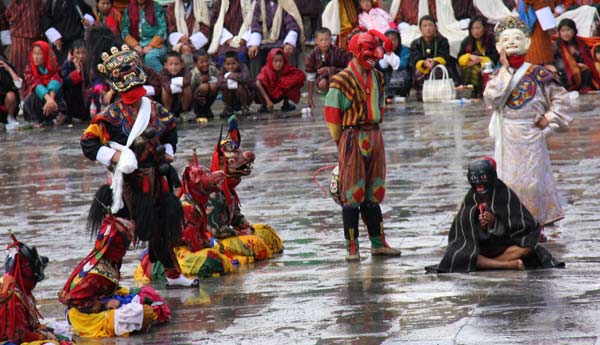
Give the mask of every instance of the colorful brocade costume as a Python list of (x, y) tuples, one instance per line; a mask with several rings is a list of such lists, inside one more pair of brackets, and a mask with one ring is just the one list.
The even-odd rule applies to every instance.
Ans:
[(283, 244), (281, 239), (273, 228), (265, 224), (249, 224), (241, 212), (239, 199), (235, 187), (241, 182), (241, 178), (250, 174), (255, 157), (253, 152), (240, 150), (241, 137), (235, 116), (228, 119), (229, 128), (227, 137), (218, 143), (212, 158), (211, 167), (212, 172), (221, 170), (225, 172), (225, 178), (219, 190), (211, 193), (206, 210), (207, 216), (207, 226), (212, 237), (216, 239), (219, 247), (226, 255), (242, 264), (270, 258), (275, 254), (283, 252)]
[(113, 103), (93, 119), (81, 138), (81, 145), (85, 156), (110, 167), (113, 173), (110, 186), (104, 185), (97, 192), (88, 217), (88, 227), (92, 234), (96, 231), (110, 204), (110, 213), (135, 220), (135, 240), (148, 241), (148, 245), (151, 261), (160, 261), (164, 266), (169, 284), (191, 286), (198, 282), (188, 280), (181, 275), (173, 249), (179, 242), (183, 220), (183, 212), (180, 202), (173, 193), (173, 189), (179, 186), (179, 179), (173, 167), (169, 164), (174, 158), (177, 142), (177, 131), (173, 115), (161, 105), (145, 97), (146, 91), (143, 86), (147, 80), (138, 54), (123, 45), (121, 50), (109, 46), (111, 55), (104, 50), (101, 55), (102, 63), (98, 65), (99, 72), (103, 74), (111, 88), (120, 95), (121, 99)]
[[(4, 344), (5, 342), (19, 344), (23, 342), (33, 342), (40, 341), (46, 344), (59, 344), (59, 341), (47, 340), (51, 337), (56, 337), (51, 330), (40, 323), (41, 316), (36, 306), (36, 302), (32, 292), (37, 283), (45, 278), (43, 271), (48, 261), (47, 257), (39, 256), (35, 247), (31, 248), (19, 241), (11, 234), (13, 242), (7, 246), (6, 266), (4, 275), (0, 281), (0, 343)], [(70, 341), (64, 341), (60, 344), (70, 344)]]
[[(383, 117), (383, 106), (384, 98), (382, 73), (373, 69), (374, 63), (384, 56), (379, 43), (371, 32), (353, 35), (348, 48), (355, 56), (347, 68), (334, 76), (325, 100), (324, 115), (332, 137), (338, 147), (339, 159), (339, 191), (342, 204), (342, 213), (348, 252), (347, 260), (358, 260), (358, 229), (359, 213), (362, 212), (372, 244), (372, 255), (399, 255), (400, 252), (388, 246), (383, 235), (383, 221), (379, 203), (383, 201), (385, 193), (386, 166), (383, 137), (379, 125)], [(383, 36), (384, 44), (391, 50), (391, 42)]]
[(153, 322), (162, 323), (167, 321), (170, 315), (170, 310), (162, 298), (151, 287), (147, 286), (141, 289), (129, 290), (119, 286), (121, 264), (128, 247), (133, 238), (133, 224), (126, 220), (109, 215), (104, 220), (98, 233), (94, 247), (88, 256), (79, 263), (68, 279), (59, 295), (59, 300), (68, 307), (67, 316), (75, 331), (79, 336), (89, 338), (122, 336), (134, 331), (142, 331), (147, 329)]
[[(174, 250), (182, 274), (191, 279), (198, 278), (207, 278), (213, 276), (217, 276), (231, 272), (233, 268), (230, 258), (222, 254), (218, 248), (213, 248), (215, 243), (207, 229), (206, 205), (211, 191), (218, 190), (225, 174), (221, 171), (211, 172), (203, 166), (199, 166), (195, 150), (194, 149), (193, 162), (188, 163), (182, 175), (182, 187), (180, 191), (180, 199), (184, 213), (184, 221), (181, 239), (179, 245)], [(142, 256), (141, 261), (133, 275), (136, 282), (143, 284), (158, 280), (165, 280), (163, 266), (158, 262), (151, 263), (146, 251)]]

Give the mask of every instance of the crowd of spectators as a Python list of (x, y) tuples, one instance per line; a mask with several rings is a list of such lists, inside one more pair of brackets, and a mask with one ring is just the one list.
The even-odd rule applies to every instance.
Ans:
[[(86, 31), (95, 26), (105, 25), (141, 56), (147, 76), (146, 95), (163, 104), (177, 117), (186, 112), (198, 118), (213, 118), (212, 105), (219, 99), (224, 103), (222, 116), (234, 113), (249, 114), (251, 104), (257, 103), (259, 112), (271, 112), (279, 102), (281, 111), (295, 110), (306, 82), (308, 91), (307, 106), (315, 107), (314, 93), (326, 93), (332, 77), (347, 66), (352, 57), (344, 48), (352, 32), (374, 30), (386, 36), (393, 46), (378, 63), (377, 68), (384, 72), (386, 102), (405, 99), (412, 92), (420, 100), (423, 83), (437, 64), (445, 65), (456, 86), (470, 89), (473, 98), (481, 98), (489, 72), (493, 71), (499, 58), (493, 31), (493, 21), (481, 15), (470, 0), (447, 0), (454, 8), (455, 16), (467, 32), (456, 54), (451, 54), (452, 43), (440, 33), (434, 0), (402, 0), (393, 17), (386, 9), (389, 4), (372, 0), (336, 0), (341, 29), (328, 28), (330, 13), (321, 1), (263, 0), (175, 0), (165, 6), (151, 0), (96, 0), (92, 3), (82, 0), (12, 0), (0, 3), (0, 37), (3, 45), (0, 57), (0, 129), (18, 126), (18, 113), (34, 126), (57, 125), (73, 122), (86, 122), (116, 97), (94, 70), (98, 61), (88, 61)], [(583, 5), (599, 6), (600, 0), (497, 0), (526, 20), (532, 31), (531, 62), (545, 65), (556, 73), (567, 89), (588, 92), (600, 89), (600, 41), (592, 37), (579, 37), (575, 20), (562, 18), (554, 30), (541, 30), (532, 11), (547, 7), (556, 15)], [(408, 43), (401, 40), (411, 25), (418, 28), (418, 37)], [(418, 17), (424, 1), (427, 5), (427, 14)], [(545, 44), (550, 40), (553, 50)]]

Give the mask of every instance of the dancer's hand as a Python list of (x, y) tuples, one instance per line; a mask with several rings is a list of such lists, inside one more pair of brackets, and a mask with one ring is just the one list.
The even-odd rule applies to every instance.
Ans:
[(483, 212), (485, 213), (479, 215), (479, 221), (482, 228), (487, 229), (487, 228), (495, 223), (495, 218), (494, 214), (488, 211)]
[(111, 161), (112, 163), (117, 164), (119, 162), (121, 154), (121, 151), (116, 151), (114, 155), (112, 156)]
[(117, 309), (119, 307), (120, 303), (119, 301), (115, 299), (112, 299), (107, 302), (106, 307), (108, 309)]
[(542, 129), (546, 128), (549, 124), (549, 122), (546, 118), (542, 116), (535, 124), (534, 126), (539, 128)]
[(506, 52), (503, 48), (500, 52), (500, 58), (499, 60), (501, 64), (504, 68), (508, 68), (509, 66), (508, 58), (507, 57)]

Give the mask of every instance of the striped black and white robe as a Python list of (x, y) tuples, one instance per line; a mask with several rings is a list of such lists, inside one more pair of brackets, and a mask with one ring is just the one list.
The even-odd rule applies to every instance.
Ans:
[(454, 220), (449, 233), (448, 246), (446, 253), (438, 266), (432, 266), (425, 268), (429, 272), (446, 273), (475, 271), (477, 266), (477, 256), (483, 252), (498, 252), (498, 256), (509, 246), (516, 245), (522, 247), (529, 247), (533, 249), (533, 255), (524, 259), (524, 263), (527, 268), (541, 268), (564, 267), (564, 263), (557, 263), (548, 251), (537, 243), (541, 227), (524, 205), (520, 201), (516, 194), (499, 179), (497, 179), (491, 198), (486, 204), (486, 209), (494, 214), (496, 218), (496, 226), (504, 227), (504, 234), (499, 237), (490, 234), (482, 229), (479, 223), (479, 212), (478, 204), (480, 203), (473, 187), (468, 191), (457, 215)]

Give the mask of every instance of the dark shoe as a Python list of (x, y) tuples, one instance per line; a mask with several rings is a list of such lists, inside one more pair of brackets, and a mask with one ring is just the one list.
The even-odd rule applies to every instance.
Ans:
[(234, 109), (229, 107), (227, 107), (221, 112), (220, 117), (227, 118), (234, 113)]
[(281, 111), (284, 112), (292, 111), (296, 109), (295, 105), (294, 105), (289, 102), (284, 102), (284, 103), (281, 108)]
[(267, 106), (263, 104), (264, 105), (261, 105), (258, 111), (260, 113), (269, 113), (270, 111), (267, 107)]
[(61, 126), (65, 124), (68, 120), (68, 116), (61, 112), (59, 112), (54, 122), (55, 125), (57, 126)]

